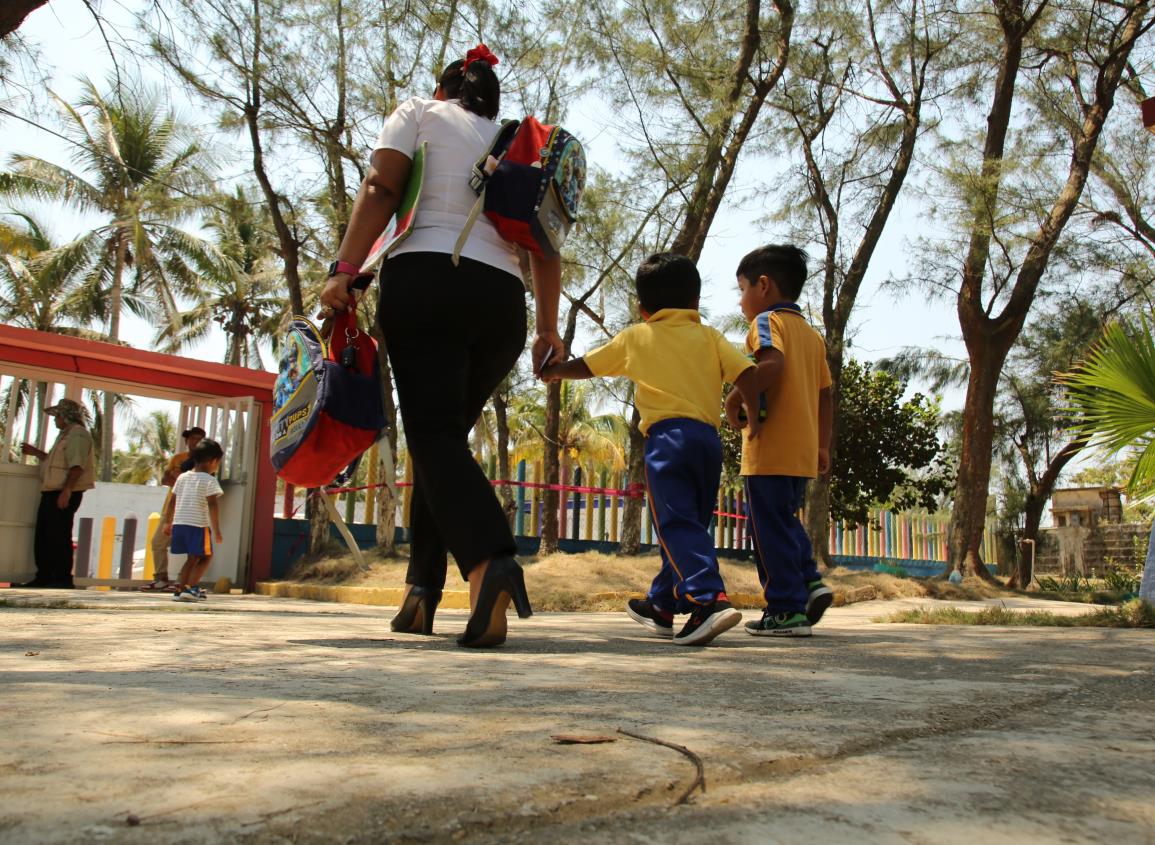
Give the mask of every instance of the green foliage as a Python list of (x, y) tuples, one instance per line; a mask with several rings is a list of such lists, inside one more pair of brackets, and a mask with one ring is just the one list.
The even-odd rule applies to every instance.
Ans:
[(906, 383), (887, 373), (869, 370), (866, 365), (849, 359), (843, 369), (842, 388), (832, 480), (831, 516), (858, 525), (866, 522), (869, 509), (880, 504), (898, 510), (922, 508), (932, 512), (937, 509), (940, 496), (949, 490), (954, 480), (954, 473), (938, 437), (939, 413), (936, 404), (918, 392), (903, 402)]
[(1083, 366), (1060, 377), (1067, 388), (1075, 429), (1090, 438), (1091, 444), (1112, 451), (1126, 450), (1136, 455), (1134, 468), (1128, 481), (1129, 493), (1134, 496), (1155, 494), (1155, 341), (1145, 320), (1140, 327), (1120, 321), (1107, 327), (1100, 342)]
[[(837, 441), (832, 474), (831, 518), (856, 525), (867, 523), (869, 509), (882, 505), (897, 510), (922, 508), (932, 512), (938, 509), (939, 497), (953, 485), (953, 469), (937, 434), (940, 424), (938, 407), (920, 393), (903, 402), (905, 381), (883, 372), (871, 372), (866, 365), (851, 360), (844, 366), (840, 418), (836, 423)], [(724, 424), (720, 430), (723, 447), (723, 485), (733, 487), (740, 482), (741, 433)]]

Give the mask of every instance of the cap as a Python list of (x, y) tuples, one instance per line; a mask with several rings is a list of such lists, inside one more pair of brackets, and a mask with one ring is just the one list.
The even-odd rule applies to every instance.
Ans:
[(194, 434), (198, 434), (202, 437), (206, 436), (206, 433), (204, 429), (197, 426), (194, 426), (182, 432), (181, 436), (186, 439)]
[(86, 419), (86, 411), (82, 405), (76, 401), (71, 399), (61, 399), (55, 404), (44, 409), (44, 413), (51, 416), (57, 416), (69, 421), (80, 423), (84, 423)]

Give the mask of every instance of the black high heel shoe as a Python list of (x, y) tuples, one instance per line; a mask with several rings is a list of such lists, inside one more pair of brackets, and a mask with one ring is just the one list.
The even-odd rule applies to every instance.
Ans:
[(397, 614), (391, 621), (390, 626), (394, 632), (432, 634), (433, 619), (437, 607), (442, 597), (442, 591), (426, 587), (412, 585)]
[(505, 642), (507, 626), (505, 614), (512, 601), (520, 618), (528, 618), (533, 614), (525, 587), (523, 572), (520, 566), (512, 557), (502, 557), (490, 561), (482, 582), (475, 607), (464, 632), (457, 643), (464, 647), (478, 648), (496, 646)]

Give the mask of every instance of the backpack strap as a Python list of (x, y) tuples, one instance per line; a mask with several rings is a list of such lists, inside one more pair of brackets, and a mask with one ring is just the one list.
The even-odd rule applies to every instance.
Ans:
[(499, 127), (486, 151), (477, 161), (471, 170), (470, 185), (478, 197), (455, 244), (454, 251), (451, 257), (454, 266), (458, 266), (461, 252), (478, 217), (483, 209), (486, 184), (496, 165), (506, 154), (521, 123), (517, 120), (505, 120)]
[(451, 259), (454, 266), (458, 266), (461, 252), (467, 240), (472, 229), (484, 206), (485, 192), (483, 188), (481, 193), (471, 209), (464, 226), (456, 241)]

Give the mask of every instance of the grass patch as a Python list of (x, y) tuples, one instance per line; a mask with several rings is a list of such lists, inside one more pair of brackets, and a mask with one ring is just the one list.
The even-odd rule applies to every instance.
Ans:
[(1016, 611), (1000, 606), (994, 606), (975, 611), (953, 608), (923, 608), (898, 612), (874, 621), (889, 623), (946, 625), (980, 625), (1004, 627), (1020, 626), (1043, 627), (1099, 627), (1122, 628), (1155, 628), (1155, 607), (1143, 601), (1134, 600), (1117, 607), (1105, 607), (1080, 615), (1060, 615), (1045, 611)]

